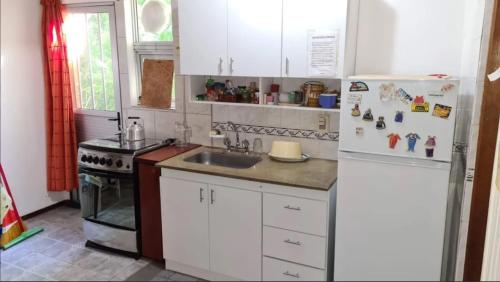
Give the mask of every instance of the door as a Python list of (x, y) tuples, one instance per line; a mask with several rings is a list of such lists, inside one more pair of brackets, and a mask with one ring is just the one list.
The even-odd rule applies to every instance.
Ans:
[(234, 76), (277, 77), (281, 77), (281, 56), (282, 46), (281, 42), (282, 24), (282, 0), (230, 0), (228, 3), (228, 35), (229, 73)]
[(209, 258), (208, 213), (207, 184), (161, 177), (160, 182), (160, 187), (162, 207), (162, 227), (164, 251), (163, 255), (165, 259), (173, 261), (202, 269), (209, 270)]
[(228, 75), (227, 62), (227, 0), (183, 0), (178, 2), (180, 53), (180, 72), (184, 75)]
[(399, 158), (350, 153), (340, 153), (339, 158), (339, 172), (337, 201), (335, 263), (335, 281), (392, 280), (404, 281), (409, 280), (424, 281), (428, 280), (439, 281), (441, 277), (441, 266), (443, 250), (450, 164), (430, 161), (406, 160)]
[[(347, 0), (308, 0), (306, 6), (304, 1), (300, 0), (285, 0), (283, 3), (283, 49), (282, 68), (284, 77), (309, 77), (308, 64), (309, 59), (308, 48), (308, 35), (314, 32), (333, 32), (337, 34), (339, 48), (344, 45), (347, 16)], [(342, 58), (343, 50), (339, 49), (336, 58), (337, 66), (340, 66), (340, 61)], [(333, 76), (342, 77), (341, 67), (337, 67)]]
[(233, 188), (228, 188), (220, 186), (210, 185), (210, 197), (211, 203), (209, 207), (210, 221), (210, 243), (211, 271), (239, 279), (253, 281), (261, 281), (262, 250), (261, 242), (262, 216), (262, 206), (261, 193)]

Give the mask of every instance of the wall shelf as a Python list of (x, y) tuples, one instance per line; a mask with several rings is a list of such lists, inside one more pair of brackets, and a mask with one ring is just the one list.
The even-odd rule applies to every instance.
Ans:
[(258, 104), (242, 103), (238, 103), (207, 101), (191, 101), (191, 103), (202, 104), (219, 105), (230, 106), (234, 106), (261, 108), (271, 108), (291, 110), (317, 111), (320, 112), (336, 112), (340, 113), (340, 108), (319, 108), (321, 107), (316, 108), (301, 106), (303, 107), (289, 106), (272, 105), (264, 104)]

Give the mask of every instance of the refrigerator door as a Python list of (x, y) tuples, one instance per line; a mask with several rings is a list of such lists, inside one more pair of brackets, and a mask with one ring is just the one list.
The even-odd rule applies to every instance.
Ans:
[(397, 280), (401, 281), (412, 280), (440, 280), (444, 237), (450, 164), (432, 161), (353, 153), (340, 153), (337, 204), (334, 277), (336, 281), (355, 280)]
[[(343, 82), (342, 89), (340, 131), (340, 139), (339, 150), (344, 151), (371, 153), (385, 155), (445, 161), (451, 161), (457, 103), (459, 80), (401, 80), (382, 80), (359, 77), (352, 77)], [(432, 156), (428, 158), (425, 144), (429, 136), (435, 136), (436, 145), (432, 150)], [(414, 151), (409, 150), (411, 141), (406, 136), (411, 133), (416, 133), (420, 139), (415, 139)], [(376, 129), (378, 118), (383, 116), (386, 129)], [(363, 120), (363, 116), (368, 109), (372, 111), (373, 121)], [(390, 148), (391, 134), (398, 135), (400, 139), (394, 137), (395, 144), (394, 148)], [(357, 103), (359, 107), (359, 116), (353, 116), (352, 111)], [(417, 103), (423, 98), (424, 104)], [(412, 108), (414, 101), (418, 106)], [(424, 112), (414, 112), (418, 109)], [(436, 106), (436, 113), (433, 113)]]

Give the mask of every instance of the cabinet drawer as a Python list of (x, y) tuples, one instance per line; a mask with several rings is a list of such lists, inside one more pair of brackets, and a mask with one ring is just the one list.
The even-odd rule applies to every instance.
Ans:
[(324, 270), (321, 270), (292, 263), (274, 259), (266, 257), (263, 258), (263, 281), (326, 281), (326, 274)]
[(265, 193), (263, 203), (263, 217), (264, 225), (282, 228), (321, 236), (326, 236), (327, 228), (327, 203), (322, 201), (311, 200), (299, 198)]
[(263, 234), (263, 253), (264, 255), (277, 258), (323, 269), (327, 268), (326, 267), (325, 259), (327, 247), (325, 238), (317, 236), (304, 234), (286, 230), (278, 229), (270, 227), (264, 227)]

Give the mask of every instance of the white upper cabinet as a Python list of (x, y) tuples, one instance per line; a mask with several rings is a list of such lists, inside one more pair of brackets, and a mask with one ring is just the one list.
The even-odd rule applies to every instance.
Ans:
[(179, 23), (180, 57), (180, 70), (181, 74), (194, 75), (228, 75), (227, 50), (227, 0), (182, 0), (178, 2)]
[(283, 54), (282, 63), (283, 77), (310, 77), (309, 66), (309, 39), (312, 34), (337, 34), (338, 37), (336, 63), (337, 64), (336, 73), (333, 78), (341, 77), (343, 70), (344, 51), (346, 31), (346, 24), (348, 12), (348, 0), (283, 0)]
[(228, 0), (228, 54), (230, 74), (234, 76), (250, 76), (277, 77), (281, 76), (281, 43), (282, 21), (282, 0)]

